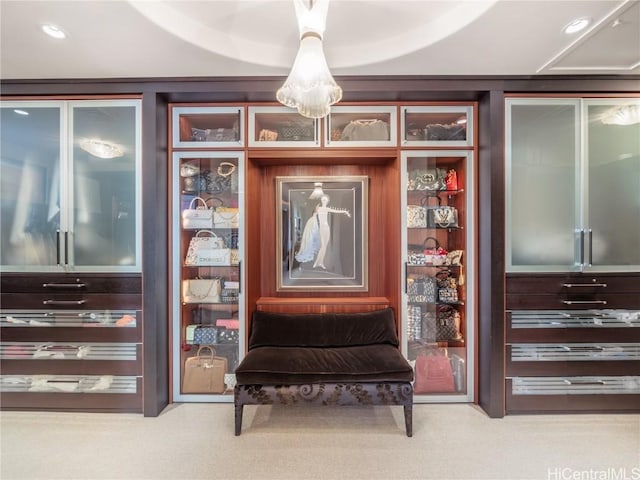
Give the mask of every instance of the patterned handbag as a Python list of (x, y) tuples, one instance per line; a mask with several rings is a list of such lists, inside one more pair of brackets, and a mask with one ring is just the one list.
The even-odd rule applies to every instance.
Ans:
[(429, 217), (427, 221), (430, 227), (449, 228), (453, 228), (458, 227), (458, 212), (456, 208), (451, 206), (446, 205), (444, 206), (440, 206), (429, 210)]
[(435, 342), (437, 337), (437, 333), (436, 322), (437, 321), (435, 312), (429, 311), (424, 313), (421, 320), (422, 322), (422, 331), (423, 339), (428, 342)]
[(409, 341), (414, 341), (420, 339), (422, 336), (422, 308), (418, 305), (409, 305), (407, 309), (407, 336)]
[(427, 228), (427, 211), (425, 207), (421, 205), (407, 205), (407, 228)]
[(462, 336), (460, 329), (461, 318), (459, 313), (455, 308), (448, 306), (439, 309), (437, 316), (436, 327), (436, 341), (451, 341), (460, 340)]
[(220, 303), (221, 282), (219, 278), (215, 278), (211, 279), (186, 279), (182, 281), (182, 299), (184, 303)]
[(193, 339), (193, 344), (198, 345), (210, 345), (218, 343), (218, 327), (212, 326), (208, 326), (198, 325), (194, 332)]
[(230, 249), (224, 249), (224, 240), (216, 235), (212, 230), (199, 230), (194, 237), (191, 238), (185, 260), (185, 266), (192, 266), (221, 265), (230, 265)]
[(458, 301), (457, 281), (448, 268), (443, 268), (436, 274), (438, 289), (438, 301), (444, 303), (457, 303)]
[(416, 303), (435, 303), (437, 295), (437, 286), (435, 277), (427, 276), (418, 276), (416, 277), (411, 277), (407, 279), (407, 290), (409, 302)]

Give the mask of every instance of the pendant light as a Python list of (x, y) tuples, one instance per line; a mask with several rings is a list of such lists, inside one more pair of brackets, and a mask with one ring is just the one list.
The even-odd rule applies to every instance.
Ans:
[(324, 54), (322, 40), (325, 29), (329, 0), (293, 0), (300, 34), (300, 46), (291, 71), (283, 86), (276, 93), (277, 100), (284, 105), (294, 108), (302, 115), (309, 118), (322, 118), (329, 114), (330, 106), (340, 101), (342, 97), (342, 89), (337, 85), (330, 72)]

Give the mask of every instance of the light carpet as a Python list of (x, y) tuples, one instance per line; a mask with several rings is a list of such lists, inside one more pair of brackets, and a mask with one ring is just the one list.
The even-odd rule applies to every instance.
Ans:
[(1, 436), (1, 480), (36, 479), (111, 479), (115, 480), (162, 479), (297, 479), (477, 479), (614, 480), (640, 480), (640, 415), (566, 415), (508, 416), (502, 419), (491, 419), (476, 406), (456, 404), (423, 404), (414, 406), (414, 437), (405, 436), (402, 407), (246, 406), (242, 436), (234, 437), (233, 406), (229, 404), (177, 404), (169, 407), (157, 418), (146, 418), (141, 415), (37, 412), (2, 412), (0, 416)]

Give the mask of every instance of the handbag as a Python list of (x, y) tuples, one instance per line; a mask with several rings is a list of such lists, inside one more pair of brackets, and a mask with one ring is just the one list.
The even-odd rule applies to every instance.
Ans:
[(278, 137), (283, 141), (313, 141), (314, 139), (313, 125), (284, 125), (279, 128)]
[(220, 299), (221, 287), (221, 282), (219, 278), (215, 278), (213, 279), (187, 279), (182, 281), (182, 287), (183, 303), (221, 303)]
[(455, 341), (463, 339), (460, 329), (461, 318), (460, 313), (453, 307), (449, 306), (445, 306), (440, 308), (437, 314), (436, 327), (436, 341)]
[(457, 173), (455, 169), (450, 169), (447, 173), (445, 181), (446, 186), (446, 190), (451, 191), (457, 191), (458, 189), (458, 182)]
[(435, 237), (427, 237), (423, 243), (424, 247), (424, 251), (426, 263), (434, 265), (443, 265), (446, 260), (447, 251), (441, 247), (438, 241)]
[(213, 228), (239, 228), (239, 212), (238, 208), (234, 207), (217, 207), (213, 213)]
[(456, 208), (451, 206), (446, 205), (429, 209), (428, 214), (427, 223), (430, 228), (453, 228), (458, 227), (458, 212)]
[(444, 393), (455, 392), (455, 387), (451, 362), (446, 354), (439, 351), (434, 353), (421, 354), (416, 358), (415, 369), (414, 393), (422, 394), (427, 393)]
[(437, 295), (437, 286), (435, 277), (427, 276), (419, 276), (417, 277), (411, 277), (407, 279), (407, 287), (408, 301), (414, 303), (435, 303)]
[[(216, 235), (212, 230), (199, 230), (194, 237), (191, 238), (185, 260), (185, 266), (205, 266), (230, 265), (231, 250), (224, 247), (224, 240)], [(208, 234), (208, 236), (203, 236), (200, 234)]]
[(441, 168), (430, 168), (432, 169), (414, 170), (409, 173), (408, 184), (407, 189), (410, 191), (416, 190), (423, 191), (438, 191), (446, 189), (446, 171)]
[(422, 308), (418, 305), (409, 305), (407, 309), (407, 336), (409, 341), (414, 341), (420, 339), (422, 335)]
[(445, 268), (438, 272), (436, 275), (438, 287), (438, 301), (444, 303), (458, 303), (458, 295), (456, 278), (452, 276), (450, 271)]
[(445, 265), (457, 266), (461, 266), (462, 262), (463, 250), (453, 250), (449, 252), (448, 252), (446, 256)]
[(204, 199), (198, 196), (190, 201), (189, 207), (182, 212), (182, 223), (184, 229), (210, 229), (213, 225), (213, 210), (208, 207)]
[[(225, 389), (224, 376), (227, 371), (227, 359), (224, 357), (217, 357), (214, 349), (209, 346), (201, 346), (198, 350), (196, 356), (186, 359), (184, 368), (184, 372), (182, 388), (182, 393), (223, 393)], [(209, 351), (211, 355), (202, 355), (205, 350)]]
[(425, 207), (421, 205), (407, 205), (407, 228), (427, 228), (427, 211)]
[(193, 336), (193, 344), (198, 345), (210, 345), (218, 343), (218, 328), (215, 326), (208, 326), (198, 325), (195, 330)]

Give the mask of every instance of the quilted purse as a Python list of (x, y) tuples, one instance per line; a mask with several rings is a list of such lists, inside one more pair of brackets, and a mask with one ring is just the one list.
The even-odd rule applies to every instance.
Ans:
[(312, 141), (314, 138), (313, 129), (313, 125), (287, 125), (279, 127), (278, 138), (283, 141)]
[(221, 282), (219, 278), (212, 279), (187, 279), (182, 281), (182, 295), (184, 303), (221, 303), (220, 295), (221, 291)]
[(239, 212), (238, 208), (232, 207), (217, 207), (213, 215), (213, 224), (214, 228), (239, 228)]
[(184, 229), (210, 229), (213, 225), (213, 210), (208, 207), (204, 199), (200, 197), (195, 197), (190, 203), (188, 208), (182, 211), (182, 224)]

